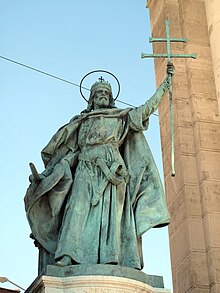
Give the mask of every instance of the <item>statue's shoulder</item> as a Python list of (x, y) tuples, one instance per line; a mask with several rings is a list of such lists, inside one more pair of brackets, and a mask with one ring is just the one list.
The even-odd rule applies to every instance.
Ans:
[(80, 115), (76, 115), (70, 119), (69, 123), (76, 122), (80, 120), (83, 116), (83, 114), (78, 114)]

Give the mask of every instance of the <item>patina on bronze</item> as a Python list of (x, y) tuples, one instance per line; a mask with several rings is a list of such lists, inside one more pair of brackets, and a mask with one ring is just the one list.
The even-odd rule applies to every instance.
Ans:
[(149, 228), (166, 226), (170, 220), (163, 189), (159, 174), (143, 132), (148, 129), (150, 115), (157, 109), (163, 96), (169, 87), (169, 74), (173, 75), (174, 69), (170, 64), (167, 69), (167, 76), (154, 95), (144, 104), (136, 108), (116, 109), (110, 83), (102, 79), (92, 85), (87, 108), (79, 115), (72, 118), (69, 123), (59, 129), (41, 153), (46, 169), (40, 174), (36, 174), (36, 169), (31, 164), (32, 174), (30, 178), (30, 184), (25, 197), (25, 206), (33, 237), (40, 251), (39, 266), (39, 274), (43, 272), (48, 264), (63, 266), (78, 264), (109, 264), (133, 268), (139, 270), (143, 268), (143, 261), (141, 237)]

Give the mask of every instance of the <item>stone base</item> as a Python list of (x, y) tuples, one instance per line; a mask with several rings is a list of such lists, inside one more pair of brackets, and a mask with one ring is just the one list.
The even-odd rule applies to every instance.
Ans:
[(119, 265), (95, 264), (81, 264), (79, 265), (73, 265), (64, 267), (60, 267), (52, 265), (48, 265), (42, 275), (37, 278), (26, 291), (26, 293), (93, 293), (132, 293), (136, 292), (147, 293), (170, 293), (170, 290), (164, 289), (163, 278), (160, 276), (148, 275), (141, 271), (132, 268), (117, 266)]
[(42, 276), (35, 281), (26, 291), (26, 293), (135, 293), (170, 293), (170, 290), (165, 289), (161, 288), (154, 288), (149, 285), (143, 283), (139, 281), (134, 280), (121, 277), (103, 276), (97, 276), (82, 276), (62, 277)]
[(60, 267), (53, 265), (47, 265), (46, 269), (43, 274), (49, 276), (58, 277), (83, 276), (100, 276), (121, 277), (136, 280), (151, 286), (159, 288), (164, 288), (163, 276), (149, 275), (139, 270), (127, 267), (122, 267), (118, 265), (100, 264), (80, 264), (78, 265), (73, 265), (64, 267)]

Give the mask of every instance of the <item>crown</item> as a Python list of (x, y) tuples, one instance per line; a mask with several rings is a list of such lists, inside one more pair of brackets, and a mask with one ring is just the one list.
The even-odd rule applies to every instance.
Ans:
[(112, 90), (111, 86), (109, 82), (104, 80), (102, 76), (98, 79), (100, 80), (96, 82), (92, 85), (91, 90), (91, 92), (96, 90), (97, 88), (102, 87), (106, 88), (107, 89), (111, 92), (112, 92)]

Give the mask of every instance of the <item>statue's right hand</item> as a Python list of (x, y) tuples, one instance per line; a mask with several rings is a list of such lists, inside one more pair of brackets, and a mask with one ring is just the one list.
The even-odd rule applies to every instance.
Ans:
[(37, 179), (32, 173), (29, 177), (30, 184), (31, 183), (39, 183), (43, 178), (44, 180), (45, 176), (41, 174), (38, 174), (39, 177)]
[(52, 167), (48, 167), (40, 174), (38, 175), (42, 178), (40, 179), (43, 179), (48, 176), (52, 173), (53, 169)]
[(110, 172), (106, 175), (107, 178), (112, 184), (117, 185), (121, 184), (123, 181), (123, 179), (118, 178), (113, 174)]
[(32, 183), (35, 181), (34, 178), (35, 177), (31, 174), (29, 177), (29, 182)]

